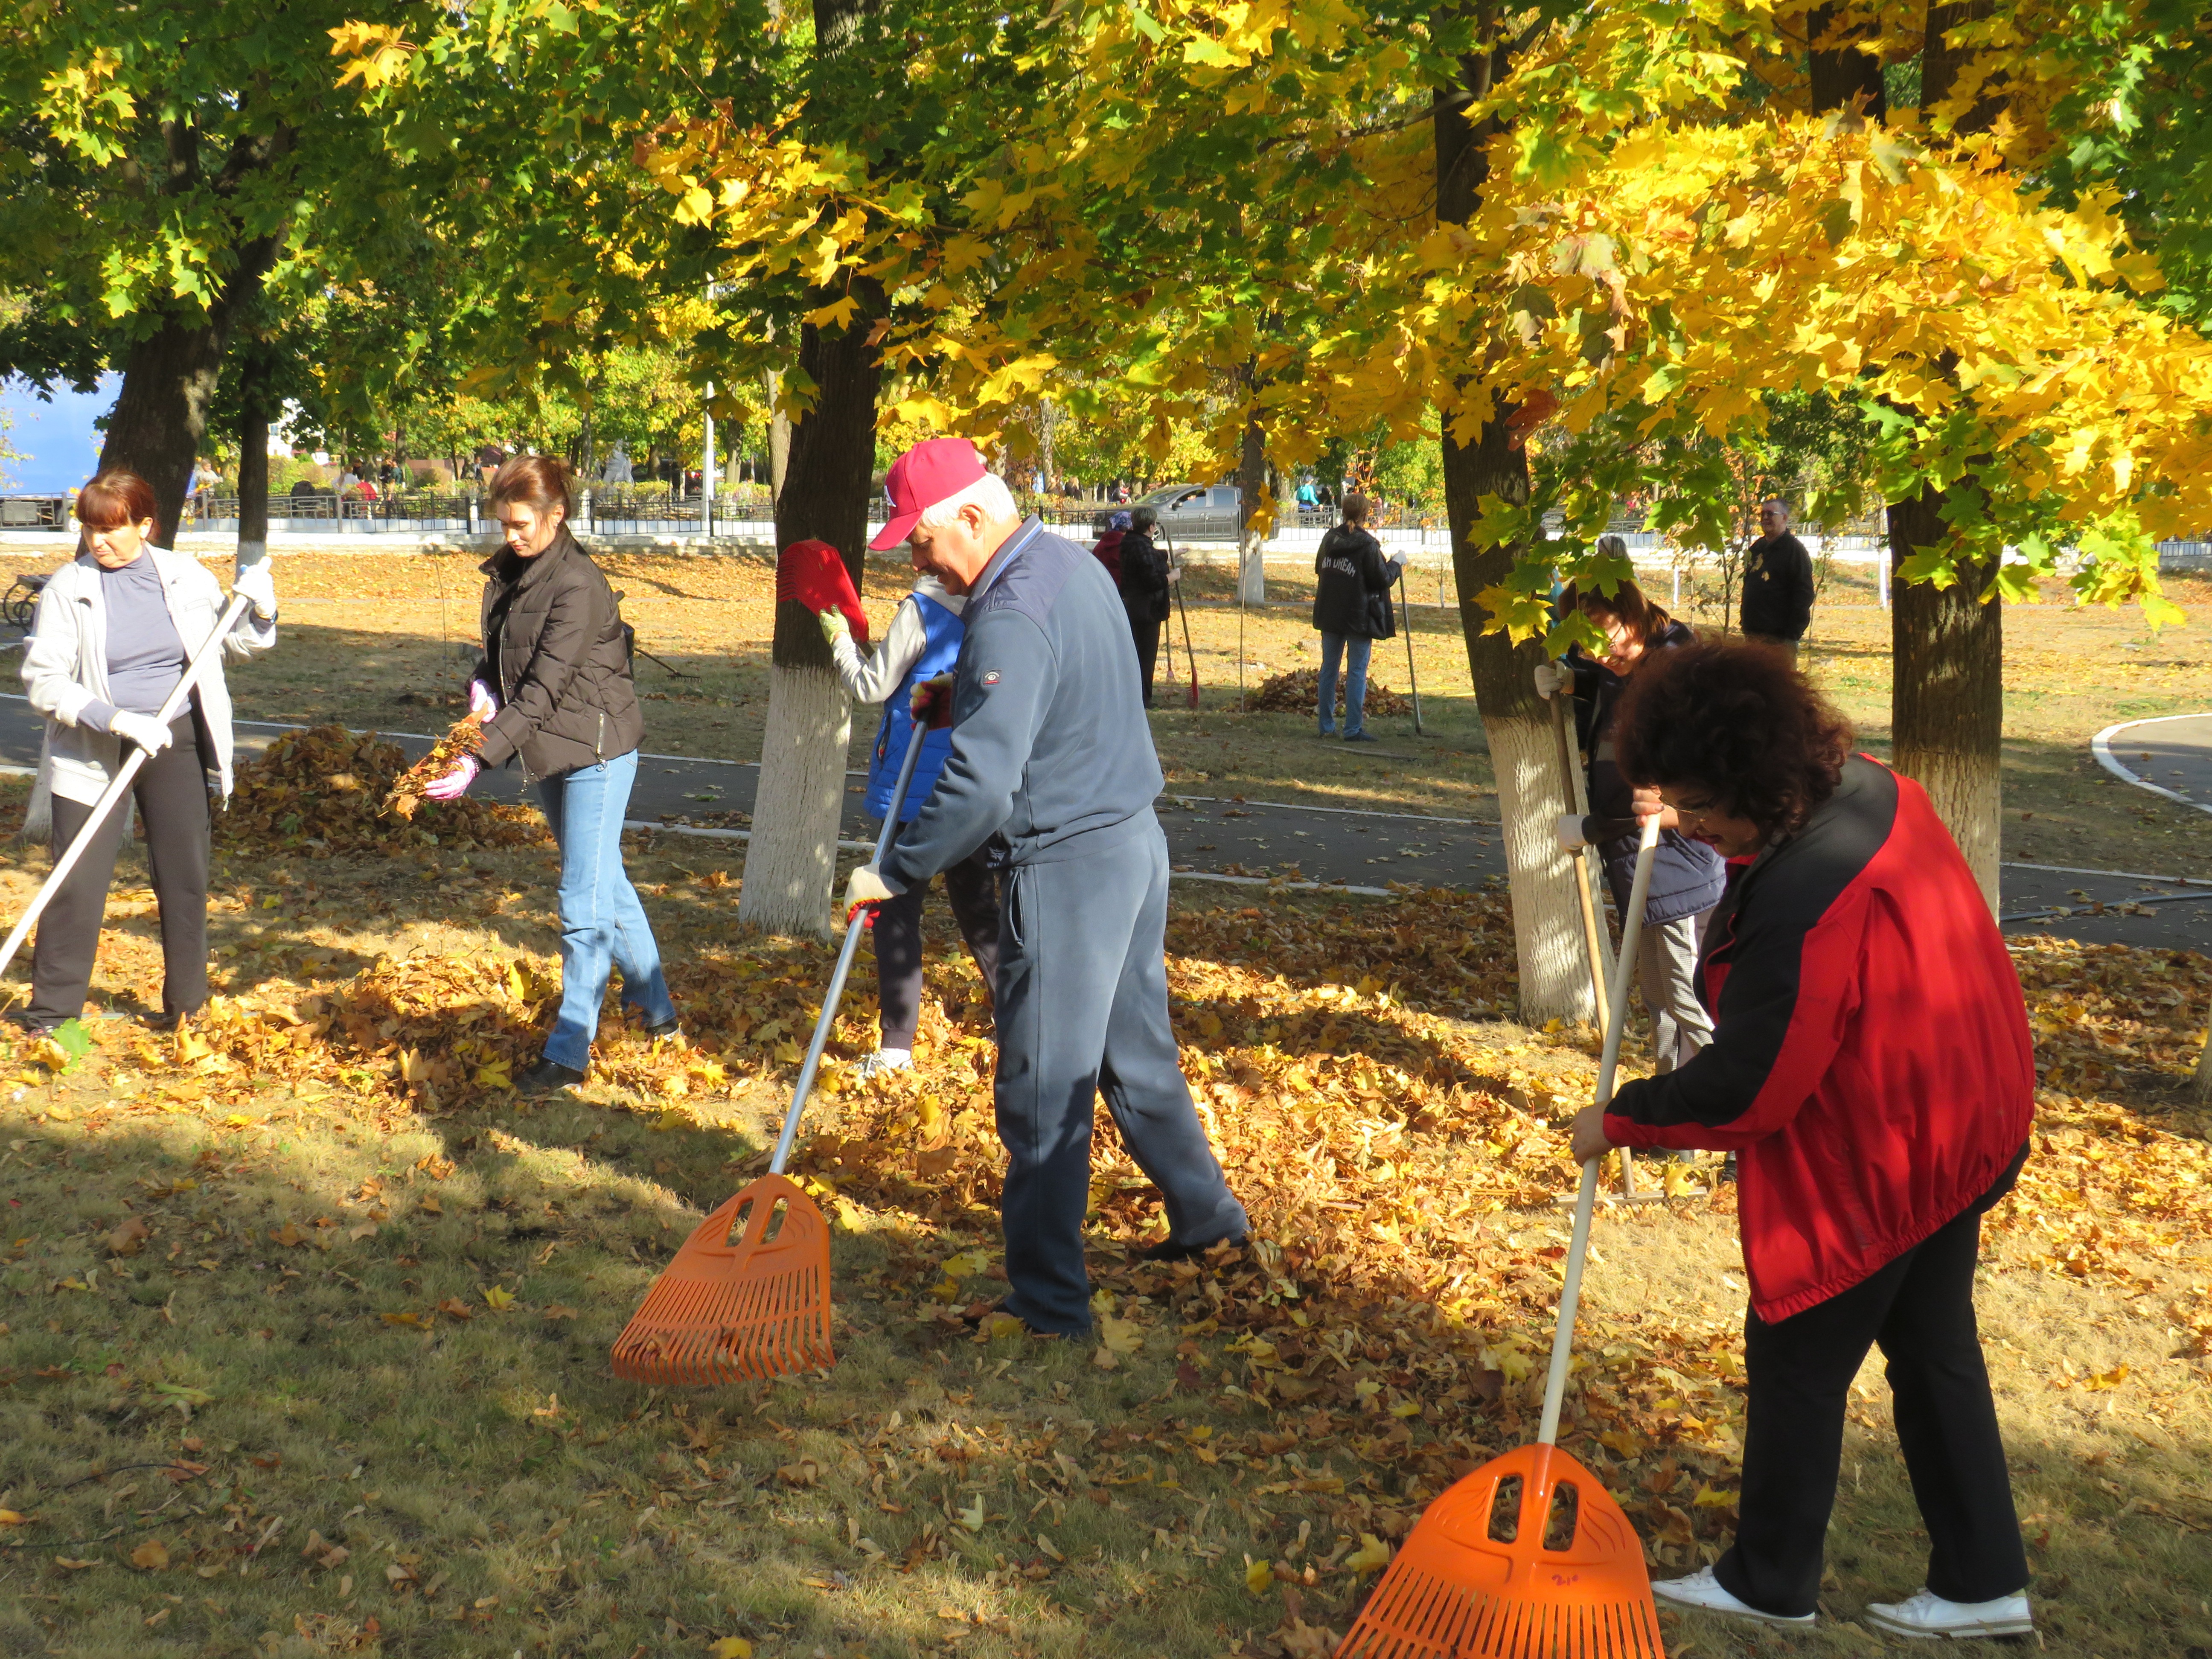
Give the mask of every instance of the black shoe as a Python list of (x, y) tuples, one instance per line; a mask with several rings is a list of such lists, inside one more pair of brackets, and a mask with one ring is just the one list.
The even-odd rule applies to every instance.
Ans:
[(55, 1030), (61, 1022), (34, 1015), (25, 1010), (11, 1011), (8, 1016), (9, 1021), (27, 1034), (33, 1036), (45, 1036)]
[(200, 1011), (196, 1009), (184, 1011), (165, 1010), (143, 1016), (143, 1024), (149, 1030), (161, 1032), (174, 1031), (179, 1024), (195, 1018)]
[(542, 1059), (516, 1080), (514, 1086), (516, 1094), (524, 1097), (543, 1096), (568, 1091), (583, 1083), (586, 1073), (547, 1059)]
[(1148, 1247), (1139, 1252), (1139, 1259), (1152, 1262), (1170, 1263), (1201, 1258), (1224, 1243), (1232, 1248), (1242, 1249), (1249, 1244), (1250, 1237), (1247, 1234), (1199, 1243), (1180, 1243), (1170, 1239)]
[(648, 1038), (656, 1039), (682, 1035), (678, 1016), (672, 1014), (669, 1018), (657, 1024), (647, 1025), (643, 1028), (644, 1033)]
[(1356, 733), (1347, 733), (1342, 740), (1346, 743), (1370, 744), (1376, 744), (1381, 741), (1372, 735), (1363, 731)]

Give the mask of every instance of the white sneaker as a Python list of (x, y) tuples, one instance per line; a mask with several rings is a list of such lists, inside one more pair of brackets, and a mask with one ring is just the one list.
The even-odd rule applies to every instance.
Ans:
[(858, 1062), (855, 1069), (858, 1079), (862, 1081), (867, 1081), (884, 1073), (910, 1068), (913, 1063), (911, 1050), (880, 1048)]
[(1915, 1638), (1970, 1638), (2032, 1633), (2034, 1626), (2025, 1591), (1977, 1603), (1960, 1603), (1946, 1600), (1923, 1588), (1905, 1601), (1893, 1604), (1871, 1603), (1867, 1611), (1866, 1622), (1888, 1633)]
[(1784, 1616), (1769, 1613), (1750, 1607), (1721, 1585), (1710, 1566), (1683, 1578), (1654, 1583), (1652, 1588), (1656, 1598), (1672, 1606), (1747, 1619), (1783, 1626), (1810, 1627), (1816, 1623), (1816, 1615)]

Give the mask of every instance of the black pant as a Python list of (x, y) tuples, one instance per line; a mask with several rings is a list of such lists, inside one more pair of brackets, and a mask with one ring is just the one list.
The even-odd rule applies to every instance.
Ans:
[[(210, 836), (207, 783), (190, 715), (173, 724), (171, 745), (141, 767), (132, 793), (145, 828), (152, 883), (157, 898), (164, 956), (163, 1009), (167, 1013), (193, 1013), (204, 1004), (208, 993), (206, 927)], [(129, 814), (119, 802), (93, 832), (93, 841), (40, 917), (33, 945), (32, 1019), (52, 1024), (82, 1015), (95, 959), (106, 901)], [(58, 857), (84, 830), (92, 812), (89, 805), (56, 798), (52, 802), (55, 854)]]
[(1988, 1197), (1858, 1285), (1773, 1324), (1747, 1316), (1748, 1412), (1737, 1539), (1714, 1569), (1722, 1585), (1755, 1609), (1788, 1617), (1814, 1613), (1823, 1566), (1823, 1546), (1838, 1481), (1848, 1390), (1872, 1344), (1884, 1352), (1899, 1443), (1931, 1546), (1925, 1583), (1937, 1595), (1961, 1603), (1988, 1601), (2021, 1590), (2029, 1577), (1972, 1298), (1981, 1212), (2012, 1184), (2009, 1172)]
[(1157, 619), (1143, 619), (1131, 615), (1130, 626), (1139, 665), (1144, 706), (1152, 706), (1155, 672), (1163, 623)]
[[(923, 882), (877, 906), (872, 936), (878, 976), (880, 1047), (910, 1050), (918, 1028), (923, 984), (921, 910), (928, 884)], [(957, 922), (979, 969), (987, 991), (995, 999), (999, 951), (1000, 907), (996, 872), (986, 865), (981, 850), (944, 872), (946, 893)]]

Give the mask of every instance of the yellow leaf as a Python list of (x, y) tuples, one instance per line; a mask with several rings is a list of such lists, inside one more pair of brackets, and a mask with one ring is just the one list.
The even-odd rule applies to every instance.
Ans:
[(494, 1285), (484, 1291), (484, 1298), (489, 1306), (495, 1310), (504, 1310), (514, 1304), (516, 1298), (513, 1293), (498, 1285)]
[(1713, 1509), (1723, 1509), (1732, 1506), (1737, 1500), (1736, 1494), (1720, 1491), (1706, 1484), (1702, 1486), (1692, 1500), (1693, 1506)]
[(951, 1256), (943, 1263), (943, 1270), (949, 1279), (958, 1279), (971, 1277), (984, 1271), (988, 1264), (988, 1255), (981, 1249), (972, 1249)]
[(753, 1659), (754, 1646), (744, 1638), (728, 1637), (716, 1641), (708, 1650), (708, 1659)]
[(1105, 1347), (1118, 1354), (1133, 1355), (1141, 1352), (1144, 1345), (1144, 1334), (1133, 1322), (1109, 1315), (1102, 1316), (1100, 1322), (1101, 1342)]
[(821, 329), (842, 330), (848, 326), (858, 308), (857, 300), (850, 295), (847, 295), (805, 314), (803, 320), (807, 324)]
[(986, 1323), (986, 1333), (990, 1339), (994, 1340), (1021, 1334), (1025, 1328), (1024, 1322), (1016, 1316), (1000, 1312), (992, 1315)]
[(2091, 1376), (2082, 1385), (2085, 1389), (2092, 1391), (2110, 1389), (2117, 1387), (2130, 1375), (2130, 1368), (2126, 1364), (2123, 1364), (2108, 1371)]
[(1392, 1558), (1392, 1552), (1389, 1545), (1369, 1532), (1360, 1534), (1360, 1547), (1345, 1559), (1344, 1565), (1357, 1573), (1377, 1572), (1388, 1566)]
[(1255, 1595), (1264, 1595), (1273, 1582), (1273, 1571), (1270, 1563), (1263, 1559), (1249, 1563), (1244, 1574), (1244, 1581), (1249, 1590)]
[(158, 1540), (148, 1540), (133, 1551), (130, 1559), (132, 1565), (143, 1571), (159, 1571), (167, 1569), (170, 1564), (170, 1553), (165, 1544)]
[(0, 1526), (18, 1526), (30, 1524), (29, 1520), (21, 1513), (7, 1509), (0, 1509)]

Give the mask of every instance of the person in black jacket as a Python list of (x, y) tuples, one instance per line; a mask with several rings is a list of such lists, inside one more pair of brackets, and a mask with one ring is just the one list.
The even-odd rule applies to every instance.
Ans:
[[(1607, 635), (1607, 653), (1595, 660), (1577, 647), (1556, 666), (1547, 663), (1536, 670), (1536, 689), (1541, 696), (1571, 690), (1586, 769), (1589, 816), (1564, 815), (1559, 824), (1559, 843), (1566, 851), (1596, 844), (1616, 909), (1624, 912), (1631, 895), (1638, 842), (1632, 792), (1615, 757), (1614, 727), (1623, 696), (1638, 672), (1662, 655), (1695, 641), (1693, 631), (1650, 601), (1632, 581), (1623, 580), (1610, 596), (1595, 588), (1565, 590), (1561, 604), (1579, 610)], [(1653, 865), (1638, 951), (1638, 977), (1652, 1024), (1656, 1073), (1669, 1073), (1692, 1058), (1711, 1039), (1712, 1021), (1695, 994), (1694, 975), (1706, 921), (1725, 890), (1725, 861), (1711, 848), (1672, 829), (1663, 831)]]
[(1760, 536), (1747, 549), (1741, 612), (1741, 630), (1747, 639), (1778, 648), (1795, 664), (1801, 641), (1808, 627), (1815, 592), (1810, 553), (1789, 530), (1789, 507), (1780, 500), (1768, 500), (1759, 508)]
[(521, 455), (502, 465), (490, 484), (490, 505), (505, 530), (506, 547), (481, 567), (488, 579), (481, 608), (484, 651), (471, 687), (471, 711), (483, 718), (481, 747), (424, 791), (431, 799), (451, 799), (465, 793), (482, 769), (520, 760), (526, 779), (534, 783), (561, 853), (559, 907), (563, 990), (561, 1008), (541, 1061), (517, 1081), (522, 1093), (548, 1093), (583, 1082), (611, 969), (621, 969), (623, 1001), (653, 1036), (675, 1036), (679, 1029), (651, 927), (623, 867), (619, 842), (643, 732), (619, 606), (605, 577), (566, 528), (572, 497), (568, 470), (557, 458)]
[(1376, 742), (1364, 728), (1364, 703), (1372, 641), (1395, 635), (1395, 620), (1389, 596), (1403, 560), (1384, 558), (1374, 536), (1366, 529), (1371, 506), (1364, 495), (1350, 493), (1342, 500), (1341, 523), (1324, 535), (1316, 558), (1316, 586), (1312, 624), (1322, 635), (1322, 654), (1317, 702), (1320, 734), (1325, 738), (1335, 735), (1334, 707), (1340, 659), (1346, 672), (1344, 741), (1354, 743)]
[(1152, 708), (1154, 678), (1161, 629), (1170, 614), (1173, 582), (1180, 574), (1151, 538), (1158, 521), (1154, 508), (1139, 506), (1126, 515), (1129, 521), (1115, 550), (1118, 567), (1118, 584), (1140, 668), (1143, 707)]

